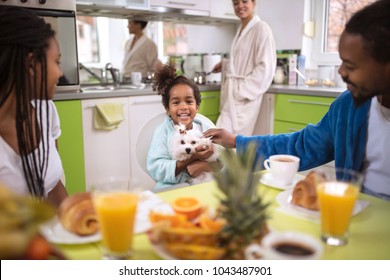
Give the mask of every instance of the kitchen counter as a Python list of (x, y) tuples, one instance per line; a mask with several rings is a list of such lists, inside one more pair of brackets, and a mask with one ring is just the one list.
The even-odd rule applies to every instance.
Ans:
[(311, 87), (303, 85), (300, 86), (296, 85), (271, 85), (271, 86), (267, 91), (267, 93), (272, 93), (276, 94), (280, 93), (287, 94), (295, 94), (312, 96), (331, 97), (336, 97), (346, 90), (346, 88), (344, 87), (323, 87), (321, 86)]
[[(102, 98), (125, 97), (133, 96), (152, 95), (157, 95), (157, 92), (153, 91), (151, 84), (147, 84), (144, 89), (124, 89), (108, 91), (109, 90), (90, 90), (83, 92), (57, 92), (54, 98), (55, 101), (66, 100), (78, 100)], [(211, 84), (207, 85), (199, 85), (200, 91), (209, 91), (220, 90), (220, 84)]]
[[(125, 89), (109, 91), (105, 90), (91, 90), (84, 92), (60, 92), (55, 95), (54, 100), (58, 101), (61, 100), (73, 100), (88, 99), (101, 98), (124, 97), (146, 95), (153, 95), (158, 94), (152, 89), (152, 85), (148, 84), (144, 89), (131, 89), (125, 90)], [(340, 87), (312, 87), (304, 86), (282, 85), (271, 85), (267, 92), (276, 94), (280, 93), (287, 94), (296, 94), (313, 96), (332, 97), (337, 97), (341, 93), (346, 90), (346, 88)], [(199, 85), (200, 91), (211, 91), (220, 90), (220, 84), (209, 84), (205, 85)]]

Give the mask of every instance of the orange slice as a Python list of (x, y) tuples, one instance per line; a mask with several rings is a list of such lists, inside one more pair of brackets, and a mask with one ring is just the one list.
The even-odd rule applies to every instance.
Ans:
[(224, 219), (219, 219), (221, 218), (215, 219), (211, 218), (209, 215), (205, 214), (199, 218), (199, 221), (200, 227), (206, 229), (210, 230), (214, 232), (218, 232), (222, 229), (226, 222)]
[(201, 202), (196, 198), (194, 197), (181, 197), (174, 199), (171, 203), (172, 207), (176, 213), (185, 215), (190, 220), (195, 218), (201, 214), (203, 209)]
[(181, 214), (165, 214), (152, 211), (151, 211), (149, 215), (150, 222), (153, 224), (156, 224), (162, 221), (167, 221), (169, 222), (171, 227), (178, 227), (187, 226), (189, 222), (186, 216)]

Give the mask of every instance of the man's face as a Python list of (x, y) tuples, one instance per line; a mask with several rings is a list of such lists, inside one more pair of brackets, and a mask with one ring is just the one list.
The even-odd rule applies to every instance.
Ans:
[(377, 95), (390, 94), (390, 63), (380, 63), (373, 58), (364, 48), (362, 37), (359, 35), (348, 33), (344, 31), (341, 36), (339, 44), (339, 53), (342, 63), (339, 69), (339, 73), (353, 95), (356, 104), (360, 105), (372, 97)]

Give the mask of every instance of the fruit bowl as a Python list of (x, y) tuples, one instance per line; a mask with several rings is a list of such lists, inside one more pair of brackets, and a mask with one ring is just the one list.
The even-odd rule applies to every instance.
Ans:
[(209, 211), (205, 211), (206, 208), (195, 198), (187, 197), (175, 199), (171, 204), (176, 213), (172, 214), (161, 213), (152, 211), (149, 216), (152, 226), (148, 233), (150, 241), (157, 254), (165, 259), (167, 255), (171, 258), (180, 259), (205, 260), (218, 259), (222, 259), (226, 253), (224, 248), (219, 247), (219, 233), (225, 223), (224, 220), (215, 216)]

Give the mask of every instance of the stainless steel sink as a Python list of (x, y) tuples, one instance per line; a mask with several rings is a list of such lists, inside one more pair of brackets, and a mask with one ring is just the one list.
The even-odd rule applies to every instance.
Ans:
[(96, 85), (98, 86), (89, 86), (83, 87), (82, 85), (81, 89), (83, 92), (88, 91), (110, 91), (114, 90), (114, 87), (112, 86), (100, 86)]
[(133, 90), (138, 90), (145, 88), (143, 87), (138, 87), (131, 85), (121, 85), (117, 87), (110, 85), (102, 86), (104, 85), (95, 85), (91, 86), (81, 86), (82, 93), (83, 92), (92, 92), (97, 91), (101, 92), (103, 91), (105, 92), (110, 91), (114, 91)]

